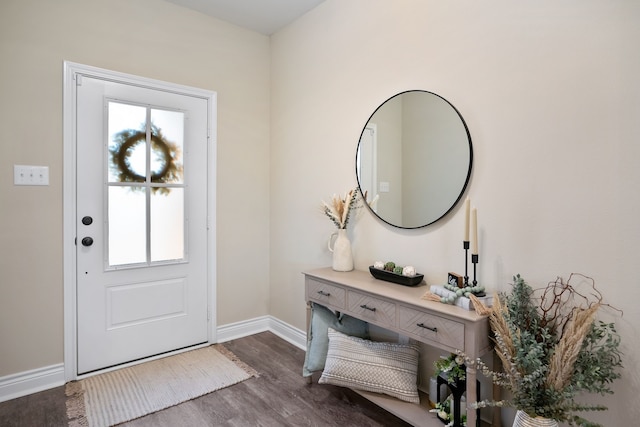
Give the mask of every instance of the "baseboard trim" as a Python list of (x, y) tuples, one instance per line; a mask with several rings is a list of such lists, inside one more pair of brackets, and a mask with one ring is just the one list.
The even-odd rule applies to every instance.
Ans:
[(220, 326), (217, 329), (217, 340), (221, 343), (235, 339), (237, 339), (262, 332), (269, 331), (295, 346), (306, 351), (306, 334), (305, 332), (286, 323), (272, 316), (263, 316), (256, 318)]
[(65, 384), (64, 366), (62, 363), (15, 374), (10, 375), (0, 378), (0, 402), (2, 402), (63, 385)]
[[(0, 403), (5, 401), (64, 385), (65, 377), (64, 364), (58, 364), (6, 376), (0, 378)], [(272, 316), (263, 316), (256, 318), (217, 327), (217, 342), (221, 343), (262, 332), (269, 331), (295, 346), (304, 350), (306, 349), (306, 333)]]
[(269, 331), (295, 346), (306, 351), (307, 342), (306, 337), (306, 332), (290, 325), (276, 318), (270, 316), (270, 324)]

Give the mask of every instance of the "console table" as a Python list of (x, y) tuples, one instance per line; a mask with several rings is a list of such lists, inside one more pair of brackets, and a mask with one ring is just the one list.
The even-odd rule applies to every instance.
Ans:
[[(414, 287), (403, 286), (373, 278), (368, 271), (337, 272), (328, 267), (304, 272), (305, 278), (305, 296), (308, 306), (307, 324), (309, 322), (310, 302), (315, 302), (338, 312), (342, 312), (426, 344), (451, 352), (461, 350), (473, 360), (491, 351), (488, 318), (458, 307), (420, 299), (428, 289), (424, 283)], [(408, 403), (383, 395), (355, 390), (370, 400), (402, 419), (416, 426), (434, 427), (443, 425), (434, 414), (428, 412), (430, 408), (426, 397), (422, 395), (420, 405)], [(467, 367), (466, 392), (467, 402), (476, 402), (476, 369)], [(467, 427), (476, 426), (476, 411), (468, 407), (467, 412)], [(494, 411), (494, 420), (492, 425), (499, 427), (499, 411)]]

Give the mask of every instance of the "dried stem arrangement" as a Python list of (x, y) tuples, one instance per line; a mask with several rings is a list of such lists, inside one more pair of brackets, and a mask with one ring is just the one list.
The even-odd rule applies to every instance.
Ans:
[(342, 197), (338, 196), (335, 194), (333, 195), (330, 203), (322, 202), (322, 209), (324, 214), (340, 229), (346, 229), (348, 223), (353, 210), (358, 207), (359, 195), (359, 191), (357, 188), (350, 191)]
[[(622, 362), (619, 348), (620, 338), (613, 323), (604, 323), (595, 319), (599, 309), (612, 306), (604, 304), (602, 296), (595, 286), (593, 279), (573, 273), (566, 282), (561, 279), (549, 283), (546, 288), (535, 291), (518, 275), (514, 277), (513, 291), (509, 294), (499, 294), (494, 297), (493, 307), (487, 309), (480, 301), (474, 302), (478, 312), (488, 313), (496, 351), (502, 363), (502, 371), (492, 371), (479, 359), (475, 361), (467, 360), (467, 364), (478, 367), (497, 384), (511, 391), (511, 399), (507, 401), (486, 401), (476, 402), (476, 407), (495, 406), (512, 406), (526, 412), (532, 417), (541, 416), (574, 425), (590, 427), (600, 425), (578, 416), (574, 412), (607, 410), (606, 406), (580, 404), (573, 399), (581, 392), (612, 394), (610, 384), (621, 375)], [(580, 278), (590, 286), (589, 292), (580, 292), (572, 283)]]

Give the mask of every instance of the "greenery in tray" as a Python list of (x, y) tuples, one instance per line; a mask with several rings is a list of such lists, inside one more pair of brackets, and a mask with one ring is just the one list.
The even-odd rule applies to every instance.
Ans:
[[(496, 295), (489, 319), (496, 346), (495, 350), (502, 362), (503, 368), (501, 372), (493, 372), (479, 359), (475, 361), (466, 360), (467, 365), (475, 362), (485, 375), (492, 378), (495, 383), (508, 389), (513, 397), (508, 401), (483, 401), (474, 403), (475, 407), (496, 406), (511, 406), (523, 411), (533, 417), (539, 416), (582, 427), (594, 427), (600, 425), (580, 417), (576, 412), (606, 410), (606, 406), (585, 404), (575, 401), (576, 396), (580, 393), (612, 394), (611, 383), (621, 377), (622, 362), (620, 348), (620, 338), (613, 323), (606, 323), (596, 320), (595, 316), (599, 309), (610, 306), (603, 303), (601, 294), (596, 290), (593, 279), (573, 273), (567, 282), (559, 278), (541, 290), (534, 291), (520, 275), (515, 276), (512, 293)], [(589, 292), (580, 293), (572, 283), (577, 280), (590, 286)]]

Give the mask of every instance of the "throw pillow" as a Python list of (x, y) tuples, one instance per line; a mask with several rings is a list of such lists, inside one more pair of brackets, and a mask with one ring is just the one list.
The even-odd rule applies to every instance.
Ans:
[(320, 384), (330, 384), (393, 396), (401, 400), (413, 403), (420, 403), (417, 387), (417, 380), (419, 351), (417, 346), (383, 342), (376, 342), (345, 335), (335, 330), (328, 328), (329, 345), (325, 368), (319, 381)]
[(339, 316), (327, 308), (319, 304), (311, 303), (312, 314), (307, 337), (307, 350), (303, 370), (303, 376), (307, 377), (312, 375), (313, 372), (324, 369), (327, 352), (329, 344), (328, 333), (329, 327), (342, 332), (348, 335), (357, 336), (363, 338), (368, 338), (368, 323), (344, 314)]

